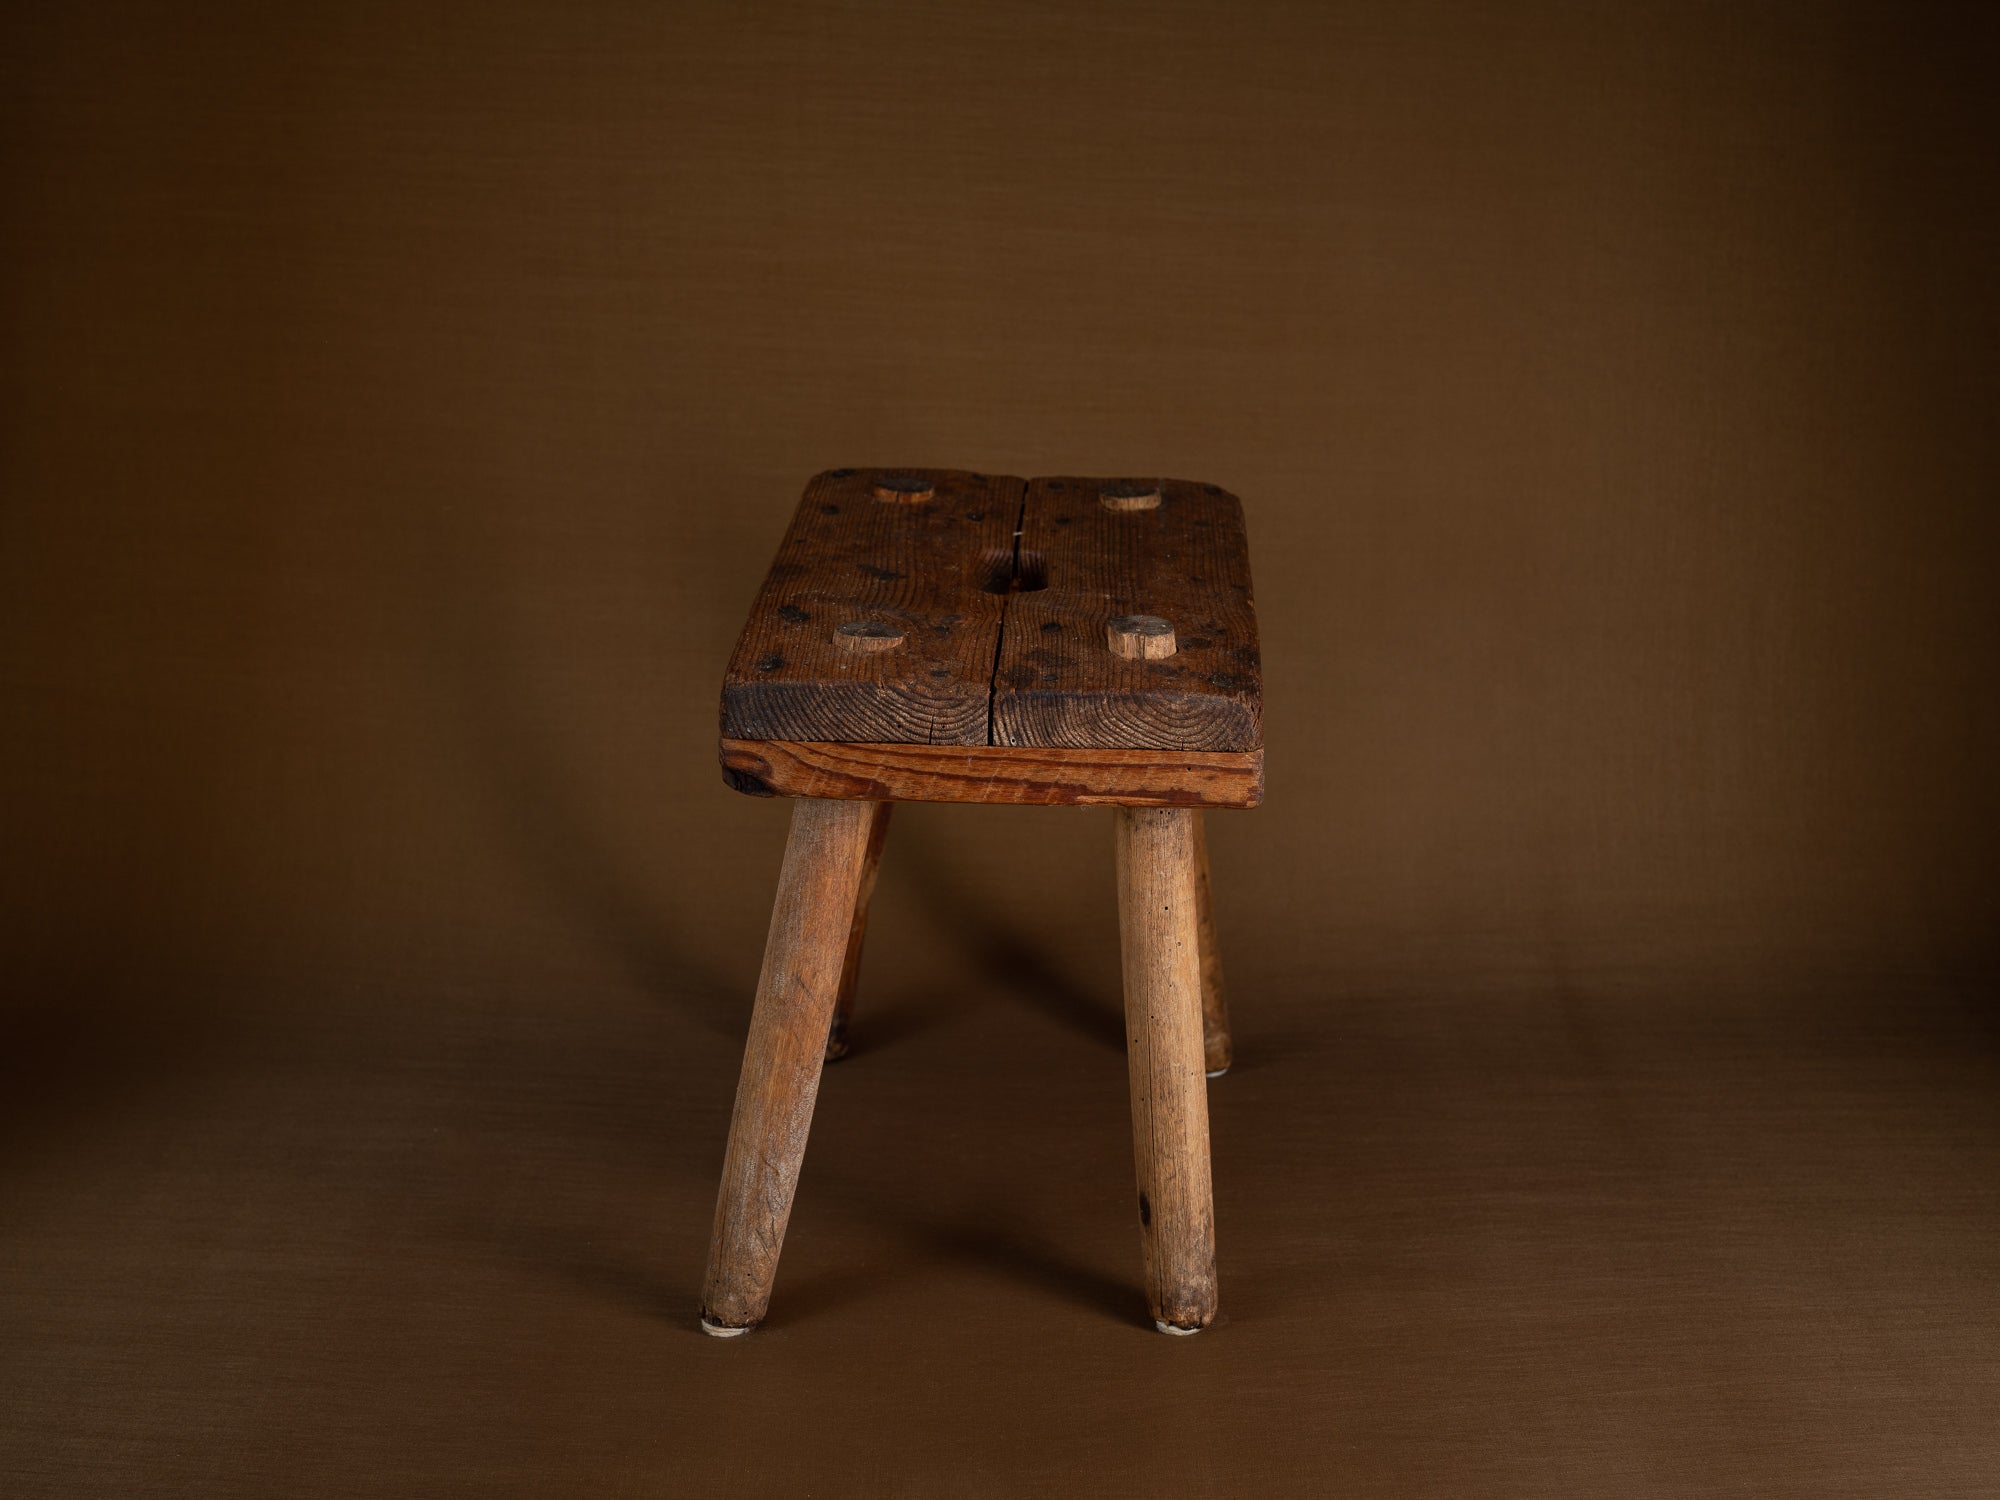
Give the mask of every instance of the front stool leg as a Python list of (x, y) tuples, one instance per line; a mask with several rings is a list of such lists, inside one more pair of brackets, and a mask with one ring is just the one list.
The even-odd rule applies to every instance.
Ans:
[(1204, 1060), (1195, 813), (1183, 808), (1119, 808), (1115, 811), (1115, 840), (1135, 1156), (1147, 1295), (1156, 1327), (1166, 1333), (1191, 1334), (1210, 1324), (1217, 1307), (1213, 1215)]
[(1204, 814), (1198, 809), (1191, 813), (1195, 853), (1196, 899), (1200, 947), (1204, 1059), (1207, 1078), (1214, 1079), (1226, 1073), (1234, 1059), (1229, 1014), (1224, 988), (1213, 914), (1211, 884)]
[(747, 1039), (717, 1203), (701, 1312), (703, 1330), (723, 1338), (744, 1333), (761, 1321), (767, 1308), (810, 1125), (823, 1059), (867, 863), (877, 803), (799, 798), (794, 808)]
[(874, 809), (865, 853), (861, 883), (856, 897), (834, 1013), (825, 1047), (825, 1060), (836, 1061), (848, 1053), (848, 1032), (853, 1012), (870, 905), (893, 803), (882, 802), (870, 804)]

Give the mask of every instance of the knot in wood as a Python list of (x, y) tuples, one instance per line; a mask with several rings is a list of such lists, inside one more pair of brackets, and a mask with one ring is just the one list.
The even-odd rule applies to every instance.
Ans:
[(875, 498), (883, 502), (915, 504), (930, 500), (935, 492), (933, 484), (919, 476), (904, 474), (888, 474), (874, 481), (872, 491)]
[(1178, 648), (1174, 627), (1167, 619), (1153, 615), (1136, 614), (1113, 617), (1107, 623), (1107, 643), (1112, 653), (1129, 660), (1150, 660), (1163, 659), (1174, 655)]
[(834, 642), (848, 651), (865, 654), (887, 651), (902, 645), (905, 639), (903, 631), (894, 625), (874, 620), (849, 620), (837, 626), (833, 634)]
[(1158, 485), (1140, 481), (1122, 481), (1104, 485), (1100, 490), (1100, 499), (1105, 509), (1117, 512), (1132, 512), (1157, 509), (1163, 500)]

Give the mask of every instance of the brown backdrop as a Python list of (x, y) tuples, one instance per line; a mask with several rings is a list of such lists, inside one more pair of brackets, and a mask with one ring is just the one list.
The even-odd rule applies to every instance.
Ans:
[[(0, 1437), (8, 1488), (358, 1486), (1001, 1492), (1061, 1482), (1174, 1492), (1784, 1488), (1942, 1493), (1995, 1472), (1993, 984), (2000, 902), (1995, 696), (1996, 33), (1978, 6), (1201, 6), (1197, 5), (15, 7), (5, 23), (4, 448), (0, 448), (0, 640), (7, 1276)], [(1210, 822), (1244, 1065), (1215, 1094), (1226, 1325), (1186, 1350), (1142, 1337), (1127, 1205), (1108, 824), (1097, 812), (905, 808), (885, 865), (856, 1059), (828, 1082), (771, 1330), (733, 1349), (688, 1334), (713, 1179), (786, 810), (729, 794), (714, 767), (715, 698), (728, 647), (805, 476), (842, 462), (1214, 479), (1246, 499), (1266, 653), (1268, 804)]]

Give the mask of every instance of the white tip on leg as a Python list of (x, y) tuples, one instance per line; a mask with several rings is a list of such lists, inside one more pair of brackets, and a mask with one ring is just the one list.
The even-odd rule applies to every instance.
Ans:
[(1190, 1336), (1203, 1331), (1198, 1327), (1181, 1327), (1164, 1321), (1156, 1320), (1155, 1327), (1160, 1333), (1176, 1336)]
[(751, 1331), (748, 1326), (734, 1326), (717, 1324), (704, 1317), (700, 1321), (700, 1326), (705, 1333), (713, 1337), (726, 1339), (739, 1337)]
[(1226, 1067), (1206, 1072), (1206, 1079), (1213, 1080), (1222, 1077), (1230, 1070), (1227, 1066)]

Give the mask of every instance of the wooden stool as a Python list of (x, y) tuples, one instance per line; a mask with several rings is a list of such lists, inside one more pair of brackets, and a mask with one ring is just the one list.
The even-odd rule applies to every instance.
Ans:
[(1186, 482), (1010, 477), (951, 471), (831, 470), (809, 482), (724, 678), (721, 755), (725, 779), (744, 793), (796, 797), (737, 1093), (711, 1241), (701, 1321), (707, 1333), (730, 1338), (757, 1325), (768, 1305), (824, 1061), (844, 1054), (874, 874), (895, 800), (1113, 806), (1141, 1240), (1151, 1314), (1161, 1332), (1192, 1334), (1212, 1321), (1217, 1302), (1205, 1081), (1227, 1070), (1232, 1054), (1211, 915), (1202, 808), (1256, 806), (1262, 799), (1261, 674), (1241, 504), (1217, 486)]

